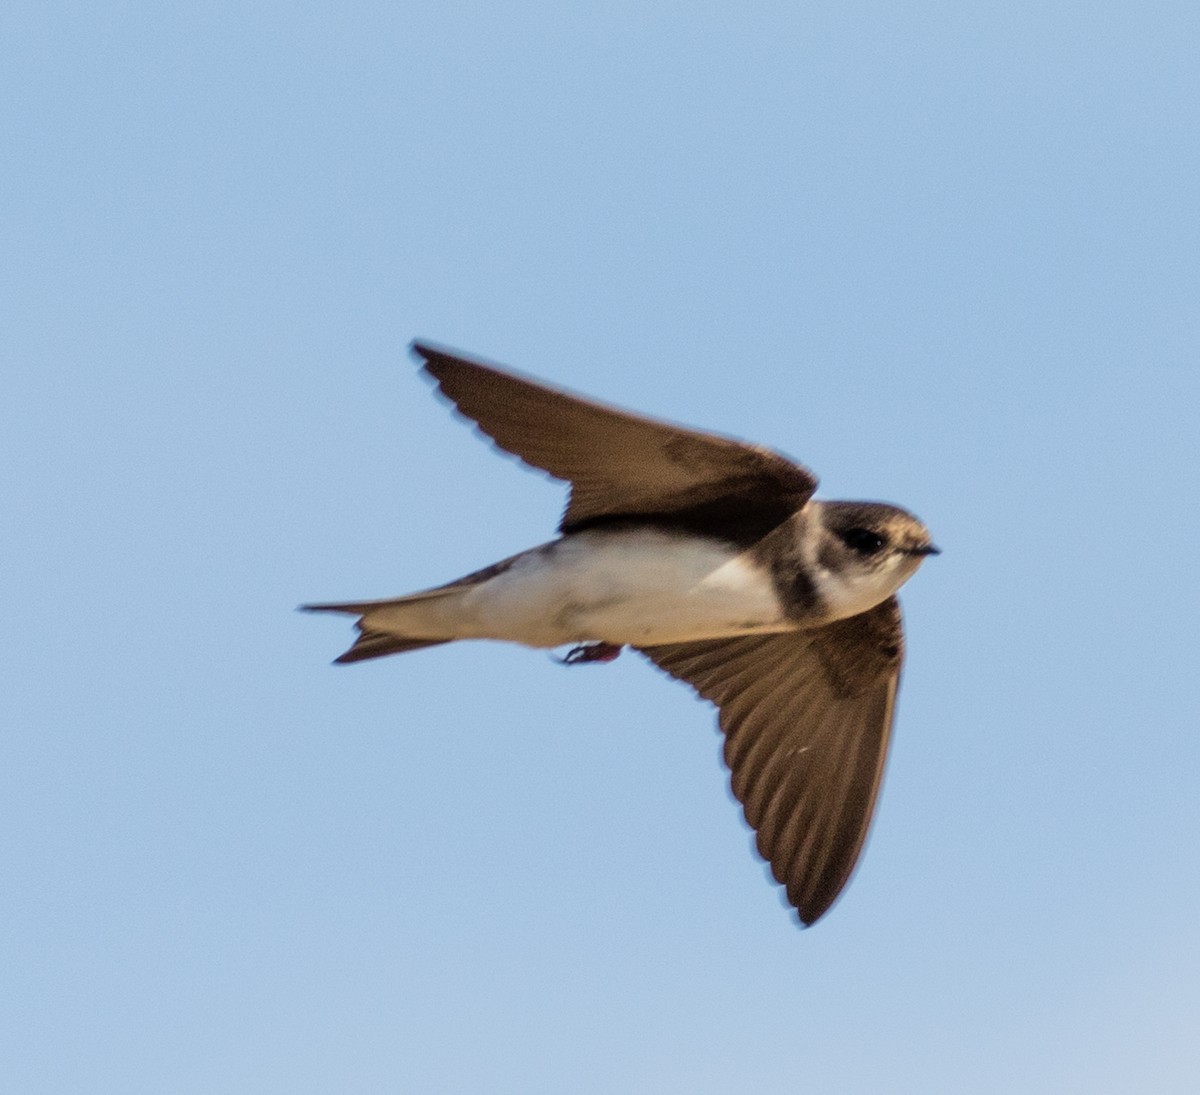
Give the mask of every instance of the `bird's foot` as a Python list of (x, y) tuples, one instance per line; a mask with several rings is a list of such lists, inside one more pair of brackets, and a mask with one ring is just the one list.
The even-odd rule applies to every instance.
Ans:
[(599, 642), (593, 642), (578, 645), (574, 647), (563, 657), (558, 659), (562, 665), (573, 665), (597, 663), (601, 664), (611, 662), (618, 657), (622, 649), (621, 645)]

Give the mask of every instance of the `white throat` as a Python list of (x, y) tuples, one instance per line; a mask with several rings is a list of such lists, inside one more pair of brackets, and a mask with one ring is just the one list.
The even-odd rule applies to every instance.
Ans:
[(835, 571), (822, 567), (818, 572), (817, 587), (826, 607), (830, 619), (842, 619), (863, 613), (881, 603), (897, 591), (909, 575), (897, 560), (889, 560), (876, 569)]

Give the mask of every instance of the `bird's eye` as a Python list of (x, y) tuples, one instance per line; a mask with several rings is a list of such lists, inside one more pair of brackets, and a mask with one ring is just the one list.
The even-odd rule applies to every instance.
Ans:
[(864, 556), (875, 555), (887, 545), (887, 540), (885, 536), (871, 530), (862, 528), (852, 528), (839, 532), (838, 535), (845, 544), (854, 551)]

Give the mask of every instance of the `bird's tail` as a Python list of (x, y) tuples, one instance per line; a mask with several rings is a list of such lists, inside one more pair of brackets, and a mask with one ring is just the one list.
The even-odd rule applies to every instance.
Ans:
[(464, 604), (462, 595), (508, 570), (528, 553), (522, 552), (444, 585), (393, 599), (357, 602), (308, 604), (300, 606), (303, 611), (343, 613), (360, 617), (356, 625), (361, 633), (354, 645), (334, 661), (343, 664), (439, 645), (470, 634), (464, 634)]
[[(335, 660), (335, 664), (344, 664), (411, 651), (452, 641), (455, 637), (445, 625), (439, 628), (438, 618), (448, 615), (429, 602), (440, 601), (460, 591), (451, 587), (425, 591), (397, 599), (359, 602), (307, 604), (299, 606), (302, 611), (343, 613), (360, 617), (355, 624), (360, 633), (354, 644)], [(440, 631), (445, 637), (437, 637)]]

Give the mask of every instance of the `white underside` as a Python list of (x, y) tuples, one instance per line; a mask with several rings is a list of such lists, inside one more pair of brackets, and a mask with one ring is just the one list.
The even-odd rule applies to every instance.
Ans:
[(372, 613), (372, 624), (411, 637), (501, 639), (539, 648), (590, 641), (646, 645), (788, 630), (796, 626), (784, 617), (768, 573), (747, 554), (739, 554), (719, 542), (652, 531), (594, 531), (573, 534), (524, 554), (504, 572), (478, 585), (462, 587), (444, 596), (406, 602)]

